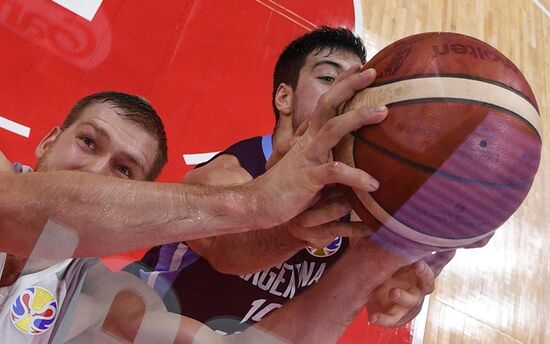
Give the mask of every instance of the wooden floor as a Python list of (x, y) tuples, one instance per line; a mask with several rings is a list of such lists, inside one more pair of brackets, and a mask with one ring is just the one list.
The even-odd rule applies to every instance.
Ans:
[(430, 298), (423, 343), (550, 343), (550, 158), (549, 153), (550, 117), (550, 0), (365, 0), (361, 0), (363, 36), (369, 47), (369, 57), (392, 41), (416, 33), (428, 31), (454, 31), (476, 37), (494, 46), (510, 58), (523, 72), (530, 83), (537, 98), (543, 123), (545, 138), (541, 168), (527, 200), (512, 218), (499, 230), (488, 246), (475, 250), (462, 250), (437, 279), (437, 288)]

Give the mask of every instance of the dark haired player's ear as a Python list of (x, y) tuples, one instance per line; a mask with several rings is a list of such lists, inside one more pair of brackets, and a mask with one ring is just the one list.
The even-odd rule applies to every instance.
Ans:
[(292, 105), (293, 99), (293, 91), (291, 87), (285, 83), (281, 83), (278, 87), (276, 92), (274, 101), (275, 105), (279, 112), (280, 116), (287, 116), (291, 114)]
[(279, 116), (274, 130), (273, 141), (273, 152), (269, 160), (266, 165), (266, 169), (272, 166), (285, 155), (287, 151), (291, 148), (294, 136), (294, 132), (292, 116), (293, 89), (288, 85), (284, 83), (281, 83), (278, 88), (275, 95), (274, 103), (279, 112)]
[(44, 136), (35, 150), (35, 156), (40, 159), (44, 154), (47, 149), (57, 138), (61, 133), (62, 131), (63, 130), (59, 127), (54, 127)]

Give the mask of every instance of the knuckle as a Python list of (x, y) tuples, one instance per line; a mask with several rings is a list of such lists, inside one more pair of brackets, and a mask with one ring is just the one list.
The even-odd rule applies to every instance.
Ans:
[(341, 173), (342, 167), (342, 163), (337, 161), (332, 161), (328, 163), (327, 164), (327, 174), (332, 175), (330, 176), (335, 176)]
[(323, 131), (326, 133), (328, 132), (332, 132), (337, 126), (336, 121), (335, 123), (335, 118), (332, 118), (326, 122), (323, 127)]
[(322, 95), (319, 99), (318, 103), (323, 111), (329, 111), (332, 113), (337, 113), (338, 109), (338, 108), (340, 104), (336, 104), (336, 99), (335, 94), (333, 97), (333, 93), (336, 92), (335, 89), (331, 89)]

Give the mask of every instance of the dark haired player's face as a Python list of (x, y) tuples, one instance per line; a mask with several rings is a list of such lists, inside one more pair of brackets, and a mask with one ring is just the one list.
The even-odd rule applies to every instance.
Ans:
[(145, 180), (153, 164), (158, 145), (157, 141), (141, 124), (121, 116), (114, 111), (118, 110), (108, 103), (98, 103), (85, 108), (78, 120), (69, 127), (62, 131), (55, 129), (46, 136), (35, 151), (39, 161), (37, 171), (68, 170), (75, 170), (110, 176), (140, 180)]
[(292, 114), (293, 112), (293, 126), (295, 131), (304, 120), (309, 118), (315, 107), (321, 95), (325, 93), (330, 87), (338, 75), (353, 65), (362, 64), (360, 58), (352, 52), (341, 50), (334, 50), (330, 53), (330, 49), (326, 48), (317, 53), (315, 52), (310, 53), (307, 57), (304, 65), (301, 70), (296, 88), (294, 91)]

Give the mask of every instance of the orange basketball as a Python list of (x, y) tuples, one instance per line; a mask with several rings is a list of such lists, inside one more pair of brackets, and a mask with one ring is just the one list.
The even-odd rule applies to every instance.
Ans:
[[(456, 33), (434, 32), (406, 37), (386, 47), (370, 60), (364, 68), (376, 68), (377, 78), (371, 86), (360, 92), (345, 105), (344, 112), (359, 106), (388, 105), (389, 113), (387, 119), (378, 125), (364, 127), (353, 133), (353, 164), (369, 173), (381, 183), (379, 189), (361, 200), (349, 189), (348, 194), (354, 209), (363, 221), (379, 229), (376, 236), (379, 240), (398, 246), (436, 250), (466, 246), (484, 239), (507, 220), (520, 205), (528, 193), (539, 165), (541, 150), (541, 127), (536, 100), (527, 81), (517, 67), (496, 49), (477, 39)], [(334, 153), (342, 161), (350, 160), (340, 151)]]

